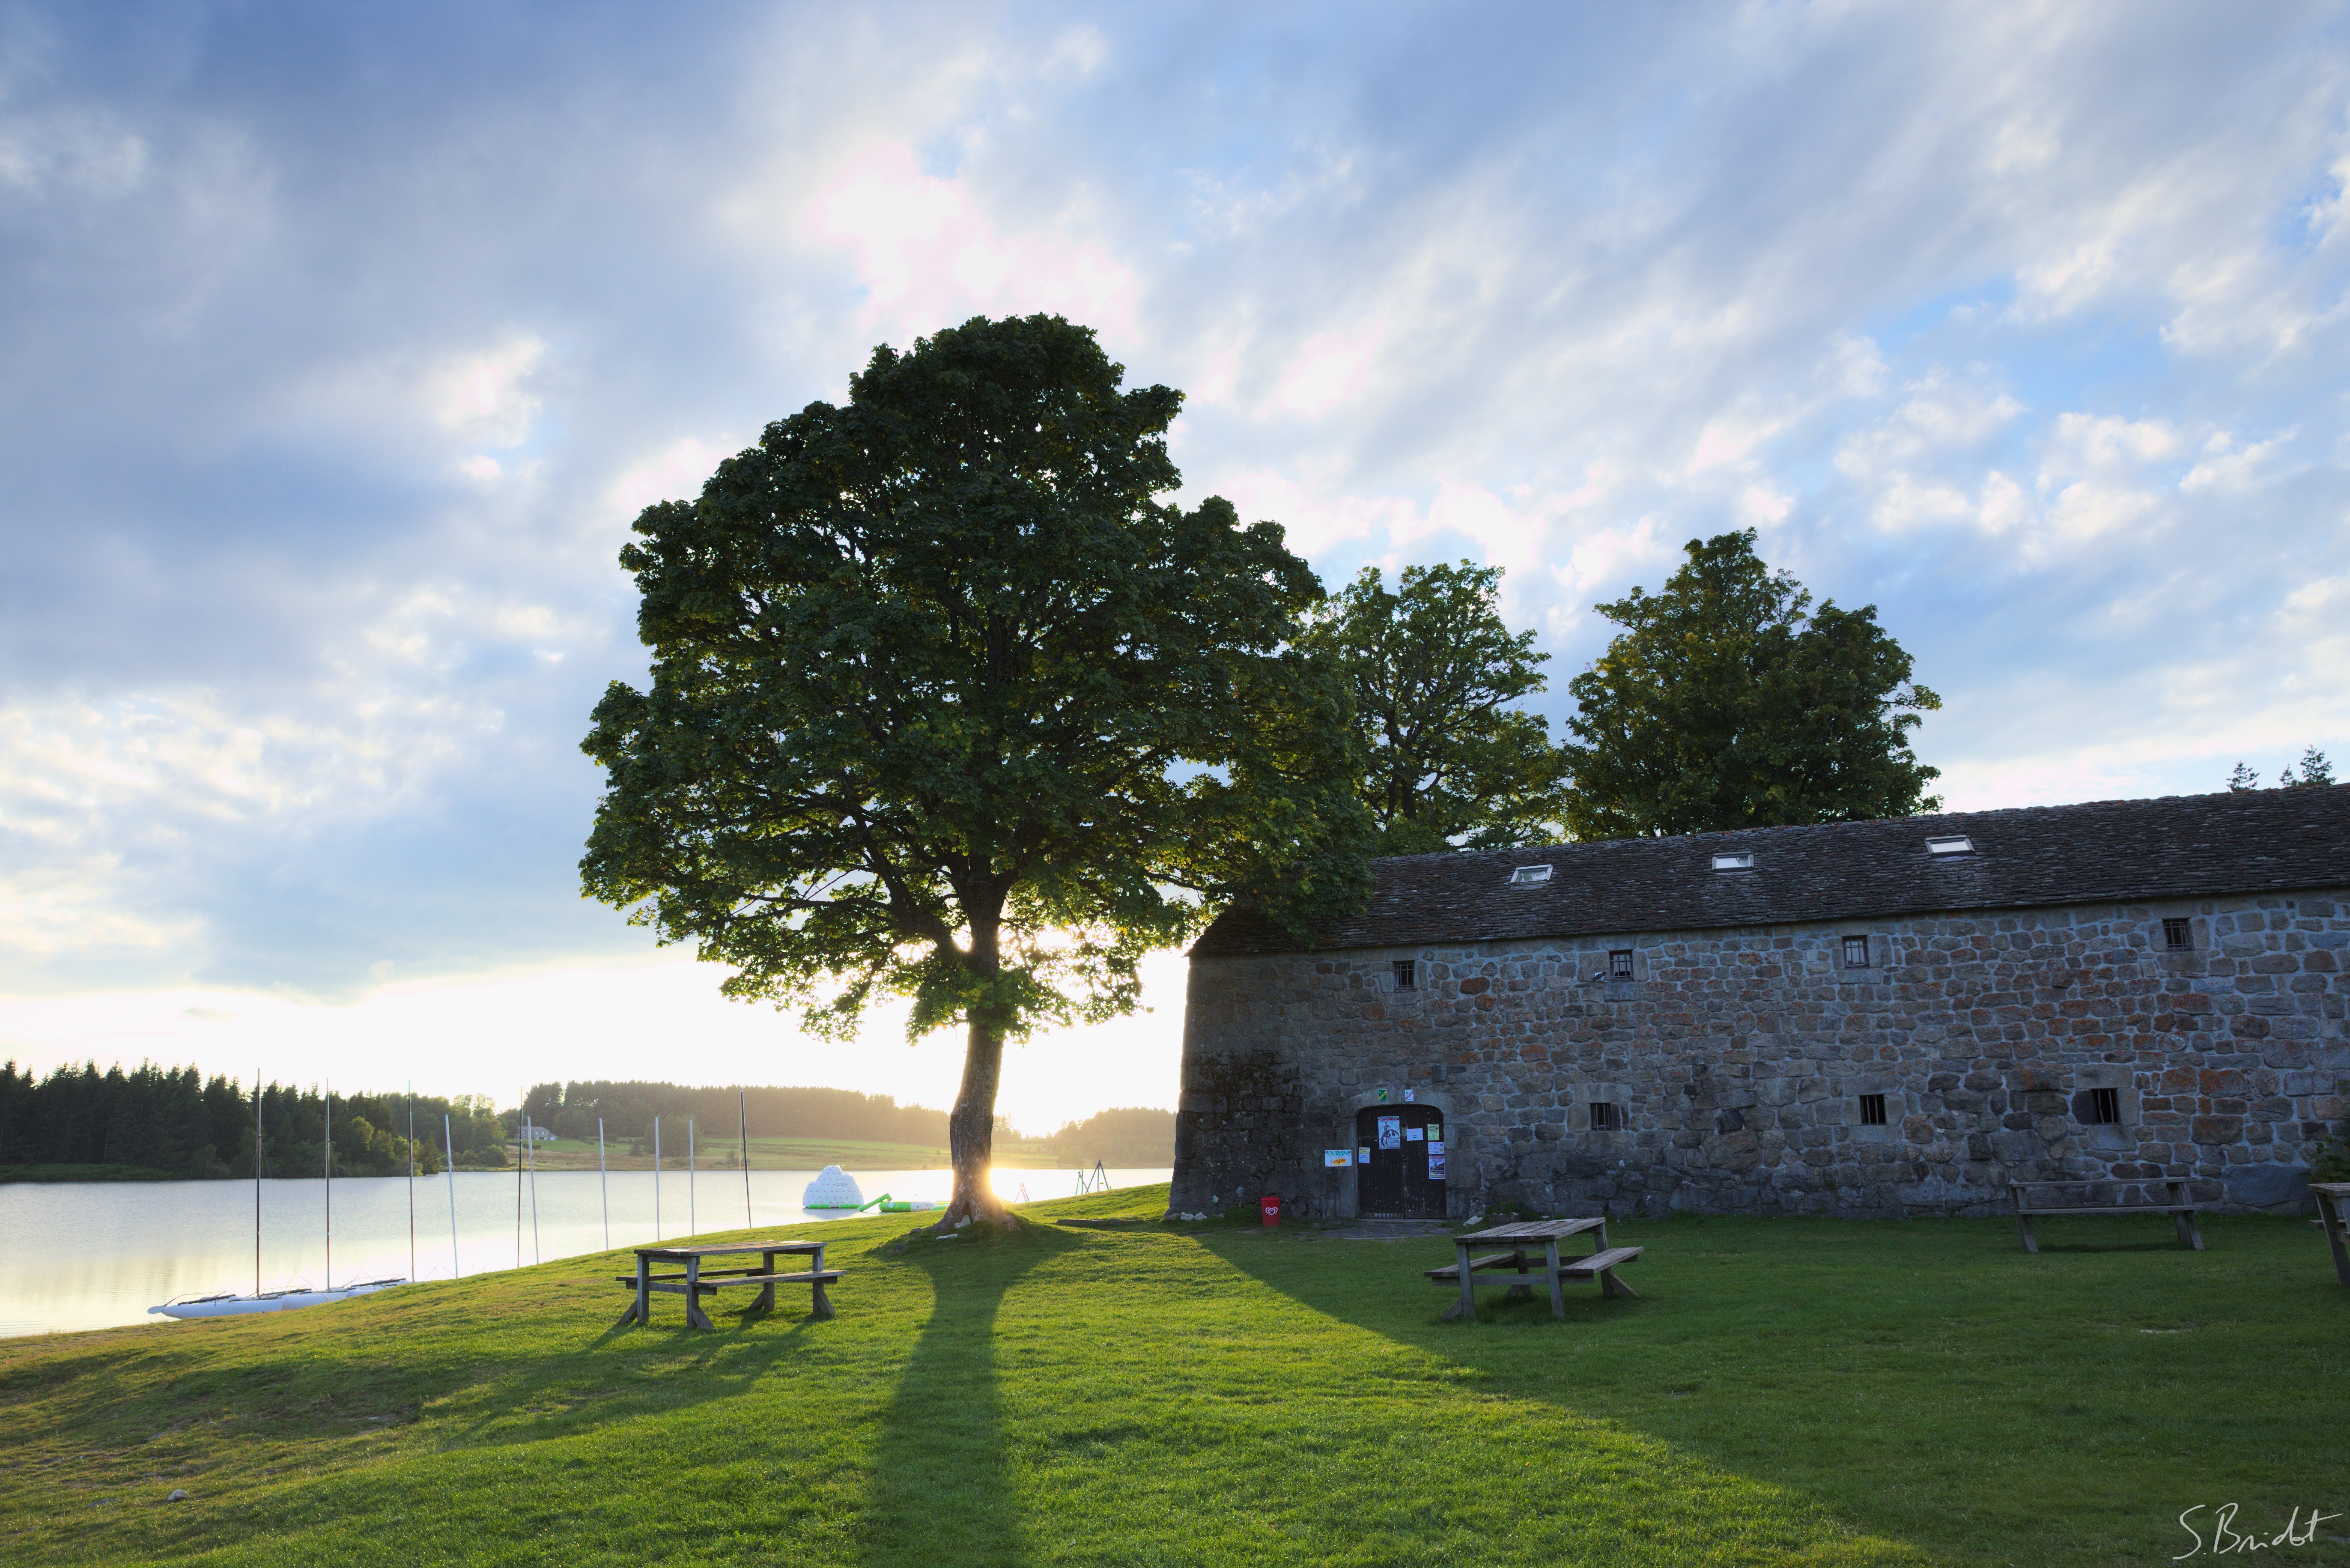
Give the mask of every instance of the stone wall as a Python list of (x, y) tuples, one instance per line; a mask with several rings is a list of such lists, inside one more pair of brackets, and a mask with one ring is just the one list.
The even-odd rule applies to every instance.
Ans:
[[(1384, 1094), (1445, 1111), (1456, 1218), (1503, 1201), (1548, 1214), (1695, 1210), (1889, 1215), (2003, 1208), (2009, 1179), (2095, 1179), (2098, 1197), (2136, 1196), (2149, 1178), (2189, 1178), (2197, 1199), (2237, 1208), (2297, 1202), (2310, 1147), (2340, 1127), (2350, 1090), (2350, 888), (2313, 895), (1970, 913), (1894, 920), (1258, 957), (1194, 958), (1191, 968), (1172, 1209), (1206, 1211), (1274, 1192), (1309, 1216), (1352, 1215), (1353, 1174), (1322, 1168), (1323, 1149), (1354, 1146), (1354, 1112)], [(1589, 1105), (1603, 1098), (1620, 1107), (1622, 1131), (1592, 1131)], [(2164, 919), (2189, 920), (2191, 948), (2166, 950)], [(2119, 1124), (2096, 1125), (2095, 1089), (2111, 1089)], [(1632, 952), (1632, 979), (1607, 980), (1611, 950)], [(1866, 1125), (1862, 1096), (1884, 1096), (1885, 1126)], [(1848, 937), (1867, 939), (1866, 966), (1846, 964)], [(1414, 961), (1416, 987), (1398, 989), (1393, 961)]]

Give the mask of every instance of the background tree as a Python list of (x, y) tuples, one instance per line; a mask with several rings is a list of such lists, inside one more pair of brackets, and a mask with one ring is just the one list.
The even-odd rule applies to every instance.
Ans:
[[(2324, 753), (2314, 746), (2305, 747), (2300, 764), (2300, 776), (2296, 778), (2291, 764), (2282, 770), (2275, 786), (2281, 788), (2326, 786), (2334, 784), (2330, 763)], [(2258, 774), (2240, 760), (2229, 776), (2227, 787), (2230, 793), (2244, 793), (2262, 788)]]
[(1538, 668), (1549, 656), (1532, 651), (1533, 632), (1512, 636), (1498, 613), (1499, 569), (1467, 563), (1405, 567), (1392, 594), (1374, 566), (1317, 610), (1305, 644), (1340, 671), (1351, 693), (1367, 763), (1364, 794), (1380, 832), (1379, 854), (1404, 855), (1555, 841), (1560, 836), (1565, 769), (1541, 716), (1504, 706), (1546, 688)]
[(1567, 826), (1590, 839), (1901, 815), (1939, 809), (1939, 801), (1922, 793), (1939, 771), (1917, 762), (1908, 734), (1940, 700), (1911, 679), (1911, 658), (1877, 624), (1874, 606), (1846, 612), (1825, 601), (1814, 614), (1809, 595), (1787, 572), (1772, 572), (1754, 552), (1755, 534), (1747, 530), (1687, 545), (1688, 560), (1655, 597), (1636, 587), (1624, 599), (1596, 607), (1625, 629), (1568, 689), (1579, 705), (1565, 751), (1575, 776)]
[(812, 1030), (844, 1037), (877, 995), (910, 996), (913, 1036), (960, 1022), (967, 1031), (964, 1073), (948, 1126), (956, 1190), (941, 1224), (999, 1211), (987, 1182), (1003, 1046), (1043, 1022), (1096, 1021), (1135, 1005), (1141, 954), (1184, 938), (1221, 903), (1243, 899), (1298, 929), (1367, 898), (1368, 839), (1343, 689), (1290, 642), (1320, 587), (1270, 523), (1243, 527), (1221, 498), (1187, 512), (1154, 501), (1180, 483), (1163, 443), (1181, 395), (1159, 385), (1128, 391), (1088, 330), (1051, 317), (949, 328), (902, 355), (879, 348), (842, 407), (815, 402), (721, 466), (696, 501), (648, 507), (621, 558), (641, 591), (639, 634), (654, 653), (650, 691), (612, 684), (583, 746), (609, 774), (581, 870), (588, 892), (735, 971), (726, 992), (799, 1004)]

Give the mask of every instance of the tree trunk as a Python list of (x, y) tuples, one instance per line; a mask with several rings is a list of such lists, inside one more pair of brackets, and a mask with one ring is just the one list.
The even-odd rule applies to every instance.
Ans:
[(1000, 1078), (1005, 1021), (995, 1009), (973, 1009), (969, 1019), (966, 1063), (958, 1096), (950, 1117), (950, 1149), (954, 1179), (952, 1197), (936, 1229), (951, 1229), (967, 1220), (983, 1219), (1008, 1224), (1011, 1219), (993, 1192), (990, 1179), (994, 1109)]

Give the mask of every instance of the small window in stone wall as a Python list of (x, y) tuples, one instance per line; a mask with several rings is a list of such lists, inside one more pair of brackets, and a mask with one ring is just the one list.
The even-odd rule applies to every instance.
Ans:
[(1862, 1124), (1868, 1126), (1884, 1126), (1887, 1124), (1887, 1096), (1883, 1094), (1866, 1094), (1859, 1096), (1859, 1101)]
[(1590, 1127), (1594, 1132), (1621, 1130), (1623, 1127), (1621, 1109), (1615, 1102), (1595, 1101), (1589, 1106)]
[(1394, 985), (1397, 990), (1416, 990), (1416, 960), (1393, 961), (1392, 969)]
[(2191, 921), (2185, 918), (2166, 918), (2161, 922), (2164, 945), (2168, 950), (2189, 950), (2192, 946)]
[(1628, 981), (1634, 978), (1633, 950), (1617, 950), (1609, 951), (1607, 973), (1611, 980)]
[(2114, 1087), (2094, 1087), (2086, 1090), (2084, 1121), (2090, 1125), (2116, 1125), (2121, 1122), (2120, 1091)]
[(1843, 962), (1845, 967), (1850, 969), (1865, 969), (1870, 966), (1869, 940), (1865, 936), (1846, 936), (1842, 940)]

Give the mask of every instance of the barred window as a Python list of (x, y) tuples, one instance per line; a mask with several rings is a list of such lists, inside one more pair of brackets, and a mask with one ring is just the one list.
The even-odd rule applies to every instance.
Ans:
[(1608, 953), (1608, 974), (1611, 980), (1627, 981), (1634, 979), (1633, 950), (1615, 950)]
[(1593, 1131), (1607, 1131), (1621, 1130), (1623, 1124), (1619, 1106), (1613, 1102), (1599, 1101), (1590, 1104), (1590, 1127)]
[(1855, 969), (1870, 967), (1869, 940), (1865, 936), (1846, 936), (1842, 943), (1844, 967)]
[(1397, 990), (1406, 990), (1416, 989), (1416, 960), (1393, 961), (1392, 967), (1394, 985)]
[(1882, 1094), (1867, 1094), (1859, 1096), (1862, 1125), (1874, 1126), (1884, 1126), (1887, 1124), (1887, 1096)]
[(2167, 918), (2162, 920), (2162, 929), (2165, 948), (2170, 950), (2187, 950), (2192, 948), (2191, 922), (2187, 918)]
[(2121, 1122), (2119, 1090), (2114, 1087), (2094, 1087), (2089, 1091), (2087, 1121), (2093, 1125), (2116, 1125)]

